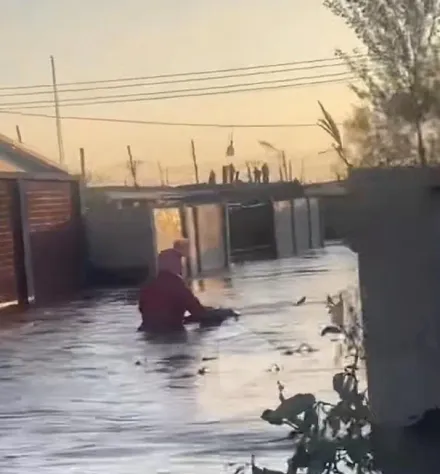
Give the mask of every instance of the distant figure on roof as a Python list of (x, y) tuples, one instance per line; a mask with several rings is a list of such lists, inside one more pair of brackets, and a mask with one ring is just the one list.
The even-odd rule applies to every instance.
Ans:
[(261, 183), (261, 171), (256, 165), (254, 168), (254, 182), (257, 183)]
[(270, 180), (269, 175), (269, 168), (266, 162), (262, 166), (261, 170), (262, 174), (262, 181), (264, 184), (268, 184)]
[(208, 183), (208, 184), (213, 185), (217, 184), (216, 183), (216, 174), (214, 170), (211, 170), (209, 174)]

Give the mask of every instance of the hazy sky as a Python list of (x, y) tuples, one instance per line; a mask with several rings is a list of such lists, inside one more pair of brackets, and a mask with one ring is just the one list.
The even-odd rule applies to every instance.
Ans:
[[(342, 22), (322, 6), (322, 0), (1, 0), (0, 30), (0, 86), (5, 87), (51, 83), (49, 55), (55, 56), (59, 83), (229, 68), (333, 57), (334, 49), (338, 47), (350, 51), (356, 44), (352, 33)], [(230, 129), (185, 128), (102, 123), (63, 120), (63, 129), (67, 164), (74, 169), (78, 166), (78, 147), (85, 147), (88, 165), (95, 173), (114, 179), (125, 179), (126, 147), (129, 143), (136, 158), (145, 160), (141, 177), (146, 180), (158, 180), (157, 161), (169, 168), (170, 181), (191, 177), (190, 139), (195, 138), (198, 157), (203, 175), (215, 163), (223, 163)], [(62, 115), (169, 121), (237, 123), (315, 123), (319, 115), (317, 100), (321, 100), (337, 119), (343, 119), (349, 111), (353, 97), (344, 84), (325, 85), (214, 96), (61, 108)], [(260, 138), (286, 149), (297, 173), (303, 159), (307, 179), (329, 178), (329, 164), (335, 157), (316, 154), (329, 146), (325, 135), (317, 128), (290, 129), (234, 129), (237, 160), (274, 158), (267, 155), (257, 143)], [(15, 126), (19, 123), (24, 142), (53, 159), (57, 160), (57, 145), (54, 119), (0, 115), (0, 132), (15, 137)], [(73, 95), (61, 94), (61, 99), (210, 86), (215, 83), (175, 84), (153, 89), (145, 88), (84, 92)], [(232, 82), (248, 82), (283, 78), (306, 77), (343, 72), (342, 68), (331, 67), (323, 70), (308, 70), (286, 73), (274, 77), (262, 76), (238, 79)], [(11, 91), (1, 90), (1, 103), (41, 100), (51, 96), (3, 96)], [(53, 108), (46, 107), (26, 112), (53, 114)]]

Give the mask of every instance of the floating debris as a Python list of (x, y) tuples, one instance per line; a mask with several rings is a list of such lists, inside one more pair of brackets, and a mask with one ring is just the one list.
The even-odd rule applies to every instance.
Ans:
[(317, 349), (314, 348), (307, 343), (302, 343), (296, 348), (290, 348), (292, 347), (286, 348), (282, 348), (284, 349), (282, 353), (282, 355), (289, 356), (296, 355), (294, 354), (299, 354), (317, 352)]
[(325, 327), (321, 330), (321, 336), (325, 336), (328, 334), (341, 334), (343, 333), (343, 329), (339, 326), (334, 325), (330, 325)]
[(281, 371), (281, 367), (278, 364), (274, 363), (268, 370), (268, 372), (274, 372), (276, 373)]
[(208, 373), (208, 368), (205, 367), (201, 367), (198, 371), (198, 375), (206, 375), (204, 374)]
[(306, 296), (304, 296), (298, 300), (295, 304), (295, 306), (299, 306), (303, 305), (306, 301)]

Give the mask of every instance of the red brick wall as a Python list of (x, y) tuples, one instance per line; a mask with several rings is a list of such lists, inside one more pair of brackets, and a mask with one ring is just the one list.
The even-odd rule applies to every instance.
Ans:
[(76, 196), (77, 182), (43, 181), (25, 181), (28, 216), (28, 225), (36, 302), (39, 303), (65, 296), (78, 289), (81, 283), (82, 270), (81, 225)]
[(15, 273), (14, 252), (14, 242), (12, 226), (11, 211), (12, 206), (11, 199), (11, 187), (9, 181), (0, 181), (0, 304), (6, 303), (17, 300), (17, 281)]

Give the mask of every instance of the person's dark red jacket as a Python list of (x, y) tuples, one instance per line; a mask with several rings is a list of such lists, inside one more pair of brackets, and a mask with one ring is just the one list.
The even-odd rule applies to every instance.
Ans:
[(184, 316), (187, 311), (196, 319), (204, 313), (205, 309), (196, 297), (186, 285), (183, 279), (179, 276), (167, 271), (160, 271), (155, 279), (145, 285), (140, 291), (139, 304), (139, 309), (142, 315), (142, 329), (158, 330), (163, 331), (181, 329), (183, 325)]

